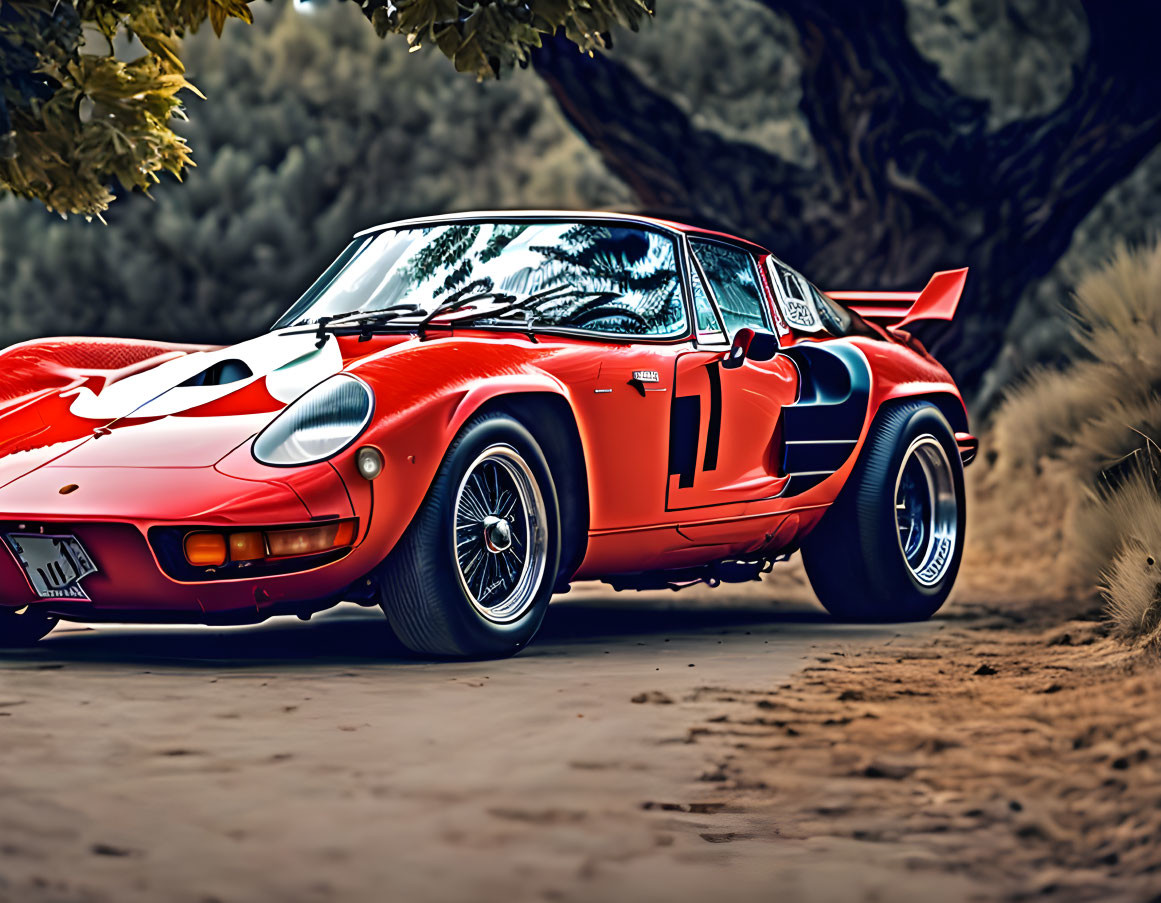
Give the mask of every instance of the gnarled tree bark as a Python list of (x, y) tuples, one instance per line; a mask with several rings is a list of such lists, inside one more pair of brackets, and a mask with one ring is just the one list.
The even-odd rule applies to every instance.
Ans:
[(1161, 4), (1086, 1), (1091, 41), (1068, 94), (1054, 111), (988, 131), (988, 103), (958, 94), (909, 40), (903, 0), (821, 3), (810, 0), (762, 0), (771, 9), (788, 17), (797, 29), (803, 66), (801, 107), (815, 144), (818, 164), (808, 171), (755, 147), (695, 127), (685, 113), (612, 57), (583, 55), (561, 40), (552, 40), (535, 56), (535, 66), (572, 123), (637, 194), (642, 207), (737, 231), (762, 242), (827, 288), (899, 289), (921, 287), (933, 270), (968, 265), (973, 270), (957, 322), (925, 336), (967, 390), (975, 388), (996, 354), (1018, 298), (1029, 283), (1047, 273), (1067, 248), (1074, 229), (1102, 196), (1161, 142), (1161, 78), (1156, 78), (1155, 36), (1161, 32)]

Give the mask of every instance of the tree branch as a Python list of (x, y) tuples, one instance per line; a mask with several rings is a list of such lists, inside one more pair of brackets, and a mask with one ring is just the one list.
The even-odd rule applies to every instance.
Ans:
[(760, 0), (770, 9), (789, 18), (799, 33), (803, 68), (801, 108), (816, 144), (817, 168), (809, 173), (755, 147), (695, 128), (684, 111), (645, 85), (622, 64), (604, 57), (590, 59), (555, 41), (534, 59), (570, 120), (647, 205), (664, 205), (720, 222), (771, 247), (826, 287), (915, 288), (935, 270), (968, 265), (973, 269), (959, 319), (947, 330), (924, 335), (967, 388), (975, 386), (997, 352), (1017, 301), (1028, 284), (1048, 272), (1067, 248), (1076, 226), (1110, 188), (1129, 173), (1161, 139), (1161, 79), (1156, 78), (1155, 36), (1161, 32), (1161, 5), (1086, 1), (1091, 33), (1089, 52), (1075, 74), (1072, 90), (1055, 111), (988, 132), (988, 102), (961, 96), (909, 40), (903, 0), (821, 3), (812, 0)]
[[(918, 52), (906, 29), (906, 9), (902, 0), (862, 0), (856, 3), (820, 3), (809, 0), (761, 0), (768, 9), (789, 19), (798, 30), (803, 67), (801, 107), (830, 176), (838, 186), (858, 183), (868, 176), (884, 176), (865, 167), (865, 154), (875, 159), (896, 158), (904, 172), (912, 172), (911, 161), (922, 167), (937, 166), (937, 160), (926, 153), (910, 154), (910, 144), (917, 143), (924, 152), (933, 140), (948, 154), (977, 140), (984, 128), (988, 103), (963, 97), (939, 75), (937, 67)], [(835, 142), (836, 136), (846, 136), (847, 142)]]
[(590, 57), (559, 36), (549, 40), (534, 55), (534, 68), (550, 87), (567, 118), (602, 155), (608, 165), (631, 187), (644, 207), (665, 214), (691, 217), (708, 226), (741, 229), (760, 224), (763, 236), (775, 244), (799, 245), (802, 197), (808, 188), (808, 174), (797, 166), (753, 146), (731, 142), (716, 133), (697, 128), (683, 110), (643, 82), (625, 65), (602, 54)]
[(1013, 123), (987, 139), (987, 157), (993, 181), (1013, 201), (1011, 215), (1020, 228), (1020, 237), (1027, 243), (1050, 243), (1057, 254), (1064, 252), (1073, 229), (1107, 190), (1131, 171), (1161, 140), (1161, 79), (1157, 78), (1156, 36), (1161, 30), (1161, 8), (1156, 4), (1097, 3), (1087, 0), (1091, 42), (1084, 61), (1076, 68), (1072, 89), (1059, 106), (1049, 114)]
[(980, 270), (987, 268), (987, 290), (973, 297), (970, 316), (955, 323), (933, 346), (935, 350), (959, 347), (960, 369), (975, 381), (991, 363), (1016, 302), (1025, 287), (1046, 274), (1069, 247), (1076, 228), (1111, 188), (1130, 174), (1161, 141), (1161, 81), (1157, 77), (1156, 35), (1161, 31), (1161, 7), (1156, 4), (1104, 3), (1086, 0), (1091, 42), (1085, 57), (1074, 73), (1073, 85), (1064, 100), (1049, 114), (1013, 123), (986, 137), (979, 157), (986, 165), (971, 187), (983, 201), (977, 214), (982, 226), (966, 256)]

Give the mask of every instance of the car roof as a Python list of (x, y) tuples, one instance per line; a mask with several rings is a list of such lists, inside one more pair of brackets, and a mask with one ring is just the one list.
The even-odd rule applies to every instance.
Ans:
[(469, 222), (492, 221), (504, 222), (521, 221), (593, 221), (604, 222), (615, 221), (649, 226), (696, 237), (715, 238), (739, 244), (758, 254), (767, 254), (771, 252), (755, 242), (727, 233), (651, 216), (603, 211), (547, 210), (493, 210), (489, 211), (471, 211), (393, 221), (360, 231), (353, 237), (357, 238), (394, 228)]

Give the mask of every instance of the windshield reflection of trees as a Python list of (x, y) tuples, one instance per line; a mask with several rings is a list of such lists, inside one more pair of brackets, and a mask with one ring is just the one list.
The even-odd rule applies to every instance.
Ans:
[(423, 242), (414, 251), (395, 254), (390, 246), (382, 252), (401, 265), (392, 267), (369, 307), (392, 305), (405, 300), (423, 304), (429, 312), (443, 314), (473, 306), (480, 310), (473, 320), (512, 319), (531, 325), (579, 328), (612, 333), (656, 335), (672, 335), (685, 330), (685, 316), (677, 279), (674, 242), (666, 236), (641, 229), (592, 224), (455, 224), (421, 229), (418, 236), (397, 235), (394, 241)]

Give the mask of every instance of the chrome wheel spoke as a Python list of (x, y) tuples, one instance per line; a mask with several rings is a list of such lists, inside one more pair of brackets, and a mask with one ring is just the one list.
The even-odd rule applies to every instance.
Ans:
[(502, 579), (506, 589), (513, 579), (513, 571), (507, 559), (507, 552), (498, 554), (497, 559), (498, 565), (502, 570)]
[(474, 485), (474, 491), (472, 495), (475, 510), (481, 519), (491, 513), (488, 498), (487, 488), (477, 471), (472, 474), (472, 481)]
[(479, 580), (476, 594), (478, 599), (482, 602), (485, 596), (484, 589), (486, 585), (487, 577), (491, 562), (491, 557), (487, 555), (483, 555), (483, 563), (478, 572)]
[(501, 494), (500, 487), (500, 478), (498, 465), (493, 462), (492, 466), (493, 478), (493, 494), (491, 498), (492, 506), (492, 513), (498, 513), (498, 505)]
[(545, 505), (532, 469), (511, 446), (497, 445), (481, 454), (462, 478), (455, 504), (453, 547), (461, 586), (470, 602), (483, 617), (501, 623), (518, 620), (534, 602), (546, 576), (547, 541)]
[(483, 552), (478, 552), (469, 562), (467, 566), (464, 568), (465, 576), (470, 579), (482, 568), (483, 556)]
[(461, 509), (458, 513), (458, 516), (461, 520), (469, 522), (479, 522), (486, 516), (486, 512), (475, 494), (473, 489), (470, 486), (465, 492), (462, 498)]

